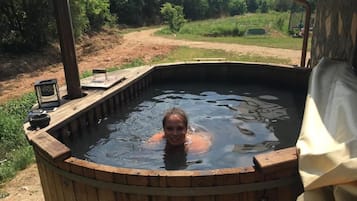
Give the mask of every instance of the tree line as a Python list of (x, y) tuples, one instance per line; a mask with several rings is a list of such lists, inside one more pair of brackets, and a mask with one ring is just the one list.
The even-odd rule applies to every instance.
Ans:
[[(160, 24), (166, 20), (163, 14), (170, 15), (166, 12), (161, 12), (165, 3), (169, 3), (174, 8), (183, 13), (184, 19), (180, 19), (180, 23), (190, 20), (197, 20), (227, 16), (240, 15), (249, 12), (253, 13), (258, 12), (268, 12), (269, 10), (284, 11), (291, 9), (297, 8), (292, 0), (69, 0), (71, 9), (72, 21), (74, 29), (74, 34), (76, 38), (80, 37), (84, 33), (100, 30), (104, 25), (112, 25), (143, 26)], [(44, 47), (57, 37), (56, 28), (56, 23), (54, 17), (52, 0), (0, 0), (0, 49), (4, 52), (20, 52), (37, 50)]]

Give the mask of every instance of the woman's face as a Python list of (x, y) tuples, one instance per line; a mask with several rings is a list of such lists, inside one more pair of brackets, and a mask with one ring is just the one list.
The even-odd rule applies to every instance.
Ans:
[(165, 137), (168, 143), (175, 146), (184, 144), (185, 142), (187, 130), (187, 128), (182, 117), (178, 115), (174, 114), (172, 115), (170, 115), (166, 120), (164, 127), (164, 131)]

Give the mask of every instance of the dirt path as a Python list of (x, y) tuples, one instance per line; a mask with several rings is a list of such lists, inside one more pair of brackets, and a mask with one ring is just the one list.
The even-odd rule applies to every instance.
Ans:
[(215, 49), (233, 52), (235, 53), (257, 55), (275, 57), (286, 59), (290, 59), (290, 64), (295, 65), (300, 63), (301, 54), (301, 50), (291, 50), (278, 48), (274, 48), (255, 46), (251, 45), (231, 44), (226, 43), (206, 42), (202, 42), (183, 40), (178, 40), (154, 36), (153, 33), (159, 29), (149, 29), (151, 30), (146, 30), (138, 32), (133, 32), (126, 35), (123, 37), (128, 41), (133, 44), (140, 43), (144, 44), (161, 45), (166, 45), (168, 44), (176, 46), (186, 46), (194, 48)]
[[(133, 32), (125, 35), (122, 41), (111, 41), (107, 38), (103, 38), (97, 39), (108, 43), (108, 39), (111, 46), (94, 52), (94, 53), (80, 57), (78, 64), (81, 72), (97, 67), (110, 67), (123, 64), (139, 57), (147, 61), (156, 56), (166, 54), (172, 50), (176, 46), (185, 46), (198, 48), (217, 49), (245, 54), (250, 54), (283, 58), (290, 59), (292, 64), (299, 64), (301, 51), (243, 45), (215, 43), (209, 42), (198, 42), (163, 38), (152, 35), (157, 29), (152, 29), (137, 32)], [(12, 98), (19, 96), (26, 92), (32, 91), (34, 81), (39, 80), (53, 78), (58, 78), (60, 85), (64, 84), (64, 74), (61, 62), (40, 68), (40, 70), (35, 70), (31, 73), (22, 73), (13, 78), (2, 81), (0, 81), (0, 103)], [(44, 201), (36, 164), (34, 164), (17, 174), (15, 178), (1, 187), (1, 191), (9, 193), (9, 196), (0, 200), (7, 201)], [(0, 68), (6, 64), (0, 63)]]

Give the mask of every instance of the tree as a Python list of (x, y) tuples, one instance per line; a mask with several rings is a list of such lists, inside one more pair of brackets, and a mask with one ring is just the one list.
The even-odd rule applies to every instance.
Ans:
[(185, 16), (189, 19), (195, 20), (202, 19), (206, 18), (208, 12), (209, 6), (208, 1), (206, 0), (185, 0), (183, 4)]
[(144, 24), (146, 25), (157, 24), (161, 22), (160, 13), (160, 7), (162, 4), (162, 0), (145, 0), (144, 2), (143, 10)]
[(256, 0), (248, 0), (246, 1), (247, 7), (248, 12), (255, 13), (258, 8), (258, 4)]
[(228, 14), (229, 2), (231, 0), (208, 0), (209, 8), (208, 17), (222, 17), (220, 16), (224, 15)]
[(179, 31), (186, 21), (184, 17), (183, 11), (183, 7), (181, 6), (174, 5), (174, 6), (170, 3), (165, 3), (161, 8), (160, 12), (164, 19), (169, 25), (170, 30), (175, 33)]
[(230, 15), (241, 15), (247, 12), (247, 6), (245, 0), (231, 0), (229, 3), (229, 9)]
[(10, 1), (0, 1), (0, 46), (4, 51), (11, 52), (23, 52), (40, 49), (42, 47), (48, 44), (49, 39), (51, 34), (48, 32), (51, 30), (48, 25), (52, 22), (53, 23), (52, 11), (49, 7), (48, 0), (21, 1), (23, 0), (12, 0)]
[(262, 0), (259, 5), (259, 9), (261, 13), (267, 13), (269, 9), (268, 6), (267, 2), (264, 0)]
[(84, 0), (71, 0), (73, 1), (69, 1), (72, 20), (72, 25), (74, 30), (74, 34), (75, 38), (77, 38), (81, 36), (84, 32), (88, 31), (89, 27), (89, 20), (87, 16), (86, 15), (86, 10), (84, 2)]
[(290, 9), (292, 4), (292, 1), (294, 0), (276, 0), (275, 3), (275, 10), (278, 11), (286, 11)]
[(85, 9), (86, 15), (88, 19), (89, 25), (91, 30), (96, 30), (100, 29), (103, 25), (107, 24), (111, 24), (115, 22), (115, 18), (116, 17), (111, 14), (109, 9), (110, 5), (109, 0), (86, 0), (85, 3)]
[(144, 0), (110, 0), (110, 7), (111, 13), (115, 13), (118, 18), (118, 22), (119, 24), (138, 25), (140, 26), (144, 24), (144, 18), (143, 13), (145, 3)]

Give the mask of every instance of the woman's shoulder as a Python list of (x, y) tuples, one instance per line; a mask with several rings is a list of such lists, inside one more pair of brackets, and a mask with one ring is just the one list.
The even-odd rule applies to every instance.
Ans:
[(163, 132), (159, 132), (150, 137), (148, 141), (149, 143), (153, 143), (161, 141), (164, 137), (164, 133)]
[(190, 151), (196, 153), (203, 153), (208, 151), (212, 144), (212, 138), (210, 134), (206, 132), (195, 132), (197, 133), (193, 133), (188, 136), (190, 142), (188, 145)]

